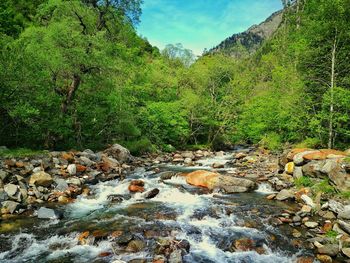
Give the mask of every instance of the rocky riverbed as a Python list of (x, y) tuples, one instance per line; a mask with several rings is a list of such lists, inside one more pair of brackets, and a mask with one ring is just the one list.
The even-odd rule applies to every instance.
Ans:
[[(331, 159), (340, 165), (336, 171), (346, 176), (348, 171), (344, 161), (345, 153), (330, 153), (308, 160), (301, 153), (311, 149), (297, 150), (285, 154), (280, 158), (265, 151), (251, 147), (238, 148), (228, 152), (190, 151), (133, 158), (125, 147), (114, 145), (105, 151), (97, 153), (87, 150), (80, 152), (54, 152), (35, 158), (11, 159), (1, 160), (0, 175), (1, 226), (0, 231), (0, 262), (157, 262), (299, 262), (347, 262), (350, 225), (348, 221), (349, 208), (343, 199), (336, 200), (316, 193), (312, 187), (295, 187), (295, 180), (309, 175), (309, 170), (303, 168), (311, 162), (323, 162), (322, 169)], [(335, 172), (333, 168), (319, 172), (319, 177), (328, 177), (327, 171)], [(294, 159), (296, 155), (303, 160)]]

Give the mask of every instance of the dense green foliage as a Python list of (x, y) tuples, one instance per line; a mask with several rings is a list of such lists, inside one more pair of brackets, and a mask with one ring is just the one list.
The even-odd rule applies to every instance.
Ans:
[(207, 54), (195, 60), (191, 51), (184, 48), (181, 44), (169, 45), (161, 52), (136, 34), (135, 27), (141, 14), (141, 1), (43, 0), (19, 1), (7, 0), (0, 3), (0, 123), (0, 144), (12, 147), (49, 148), (104, 148), (108, 143), (119, 142), (125, 144), (135, 153), (150, 151), (156, 148), (170, 149), (174, 147), (183, 148), (193, 145), (210, 145), (215, 148), (221, 148), (230, 143), (260, 143), (267, 148), (278, 150), (283, 142), (298, 143), (304, 141), (302, 145), (348, 147), (350, 140), (350, 13), (350, 0), (315, 0), (301, 1), (286, 7), (283, 22), (273, 38), (266, 42), (254, 55), (238, 59), (217, 53), (213, 55)]

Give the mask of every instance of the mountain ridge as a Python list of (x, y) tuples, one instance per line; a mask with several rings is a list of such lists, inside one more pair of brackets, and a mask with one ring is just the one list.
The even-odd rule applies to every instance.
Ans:
[(276, 31), (280, 25), (282, 21), (283, 15), (283, 10), (279, 10), (268, 17), (266, 20), (259, 24), (253, 25), (244, 32), (234, 34), (224, 40), (219, 44), (208, 51), (204, 54), (209, 54), (222, 53), (230, 56), (236, 58), (240, 58), (244, 56), (249, 55), (255, 52), (262, 44), (266, 40), (270, 39)]

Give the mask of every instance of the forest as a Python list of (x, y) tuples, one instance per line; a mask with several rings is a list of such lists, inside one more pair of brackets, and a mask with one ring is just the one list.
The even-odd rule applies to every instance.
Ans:
[(282, 23), (275, 34), (252, 55), (244, 54), (238, 58), (233, 58), (223, 53), (206, 53), (198, 58), (180, 44), (169, 44), (164, 50), (160, 50), (138, 35), (136, 29), (140, 20), (142, 0), (2, 0), (0, 7), (0, 144), (12, 148), (51, 149), (100, 149), (109, 144), (118, 143), (127, 146), (135, 155), (160, 150), (213, 148), (222, 149), (228, 145), (244, 143), (258, 144), (271, 150), (279, 150), (285, 143), (308, 147), (349, 148), (350, 138), (350, 0), (299, 0), (285, 3)]

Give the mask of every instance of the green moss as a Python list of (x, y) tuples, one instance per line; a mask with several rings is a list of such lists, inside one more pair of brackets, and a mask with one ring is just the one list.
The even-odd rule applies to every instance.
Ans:
[(0, 157), (3, 158), (16, 158), (31, 157), (40, 155), (44, 155), (48, 154), (48, 151), (39, 150), (35, 150), (24, 148), (19, 148), (15, 149), (12, 149), (0, 150)]

